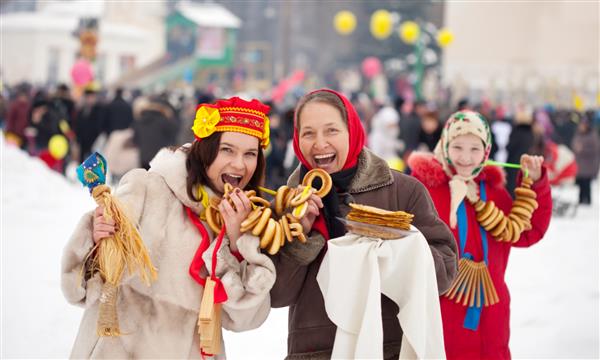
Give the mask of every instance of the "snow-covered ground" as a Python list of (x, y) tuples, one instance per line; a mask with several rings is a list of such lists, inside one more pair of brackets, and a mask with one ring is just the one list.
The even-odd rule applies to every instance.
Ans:
[[(66, 303), (60, 289), (60, 262), (62, 250), (71, 232), (82, 213), (95, 207), (86, 190), (78, 184), (69, 183), (61, 176), (47, 169), (45, 164), (1, 143), (0, 147), (1, 155), (1, 224), (0, 250), (1, 256), (1, 358), (68, 358), (83, 310)], [(511, 255), (507, 280), (512, 293), (512, 319), (511, 350), (514, 358), (599, 358), (599, 202), (596, 182), (593, 207), (580, 207), (575, 218), (553, 218), (547, 235), (538, 245), (528, 249), (515, 249)], [(226, 350), (230, 359), (280, 359), (285, 356), (287, 343), (287, 309), (273, 309), (265, 324), (257, 330), (241, 333), (225, 333)], [(570, 192), (565, 197), (575, 198), (576, 193)]]

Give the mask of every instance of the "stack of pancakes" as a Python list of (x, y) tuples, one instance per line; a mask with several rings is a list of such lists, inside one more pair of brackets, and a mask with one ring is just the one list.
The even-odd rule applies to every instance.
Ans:
[[(404, 230), (410, 230), (410, 226), (413, 219), (414, 215), (403, 211), (390, 211), (374, 207), (358, 204), (350, 203), (351, 210), (346, 217), (347, 220), (364, 224), (388, 227)], [(367, 236), (383, 238), (383, 239), (398, 238), (397, 233), (381, 228), (362, 226), (358, 224), (348, 224), (347, 228), (352, 232)]]

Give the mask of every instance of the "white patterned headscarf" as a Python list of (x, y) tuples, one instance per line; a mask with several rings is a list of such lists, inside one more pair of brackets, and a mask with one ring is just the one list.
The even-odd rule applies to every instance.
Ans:
[[(434, 150), (435, 158), (442, 164), (444, 171), (451, 179), (449, 183), (451, 196), (450, 217), (450, 227), (455, 228), (457, 219), (456, 214), (457, 209), (464, 197), (475, 198), (477, 195), (477, 185), (473, 180), (481, 171), (490, 154), (492, 141), (490, 128), (488, 123), (482, 115), (473, 111), (464, 110), (455, 113), (450, 116), (444, 127), (440, 138)], [(484, 147), (484, 157), (482, 161), (473, 171), (470, 176), (466, 177), (457, 174), (450, 159), (448, 151), (450, 143), (454, 138), (466, 134), (473, 134), (482, 140)]]

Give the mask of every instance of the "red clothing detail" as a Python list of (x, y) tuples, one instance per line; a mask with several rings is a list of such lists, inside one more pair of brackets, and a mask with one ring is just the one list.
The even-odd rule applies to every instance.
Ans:
[(315, 220), (313, 224), (312, 229), (317, 231), (326, 239), (324, 240), (329, 240), (330, 238), (325, 220), (323, 214), (322, 210), (321, 210), (319, 215)]
[[(547, 176), (544, 168), (542, 176), (531, 188), (536, 192), (539, 207), (534, 213), (531, 221), (532, 229), (523, 233), (518, 241), (513, 244), (495, 241), (491, 234), (487, 233), (488, 245), (488, 268), (500, 301), (495, 305), (483, 308), (478, 329), (474, 331), (463, 328), (467, 307), (450, 300), (444, 296), (440, 297), (446, 353), (448, 359), (510, 359), (509, 341), (510, 329), (510, 295), (504, 278), (510, 252), (512, 247), (528, 247), (542, 239), (549, 225), (552, 208), (551, 194)], [(442, 170), (442, 165), (431, 155), (413, 154), (409, 160), (409, 165), (413, 170), (413, 175), (423, 183), (428, 189), (441, 219), (449, 224), (450, 204), (450, 191), (448, 183), (449, 179)], [(509, 214), (513, 200), (503, 184), (504, 177), (498, 175), (498, 168), (487, 166), (475, 180), (478, 184), (483, 179), (485, 186), (487, 199), (492, 200), (505, 214)], [(473, 255), (475, 261), (483, 261), (481, 237), (474, 207), (466, 202), (468, 232), (465, 250)], [(451, 229), (458, 244), (458, 228)], [(438, 181), (445, 176), (445, 182)]]
[[(205, 263), (202, 257), (204, 251), (208, 249), (210, 242), (207, 231), (202, 223), (189, 207), (185, 207), (188, 216), (192, 222), (197, 228), (201, 234), (202, 238), (200, 245), (197, 250), (191, 263), (189, 269), (189, 274), (193, 279), (204, 287), (206, 282), (206, 280), (200, 276), (200, 272)], [(211, 279), (215, 282), (214, 297), (214, 303), (222, 303), (227, 301), (227, 294), (219, 278), (215, 276), (216, 262), (216, 254), (221, 245), (222, 240), (225, 232), (225, 227), (223, 226), (219, 235), (218, 234), (217, 242), (212, 255), (212, 260)]]
[(238, 251), (233, 251), (231, 252), (234, 256), (239, 262), (242, 262), (244, 259), (243, 255)]

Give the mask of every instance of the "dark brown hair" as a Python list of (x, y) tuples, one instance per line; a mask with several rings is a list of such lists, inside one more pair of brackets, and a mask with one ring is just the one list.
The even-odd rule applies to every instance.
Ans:
[(295, 118), (296, 126), (300, 129), (299, 119), (302, 111), (305, 105), (311, 102), (318, 102), (330, 105), (337, 109), (341, 115), (345, 125), (347, 126), (347, 112), (343, 102), (336, 94), (326, 91), (321, 90), (310, 93), (304, 96), (300, 99), (298, 104), (296, 108), (296, 112)]
[[(195, 186), (200, 184), (209, 186), (214, 192), (218, 192), (214, 185), (211, 181), (207, 174), (207, 170), (217, 157), (222, 134), (222, 132), (216, 132), (200, 141), (194, 141), (190, 147), (183, 148), (187, 154), (186, 163), (187, 174), (186, 185), (187, 193), (190, 198), (198, 201), (197, 194), (194, 193)], [(262, 149), (259, 147), (257, 155), (257, 166), (245, 190), (255, 190), (260, 197), (260, 192), (258, 187), (263, 185), (265, 173), (265, 158)]]

